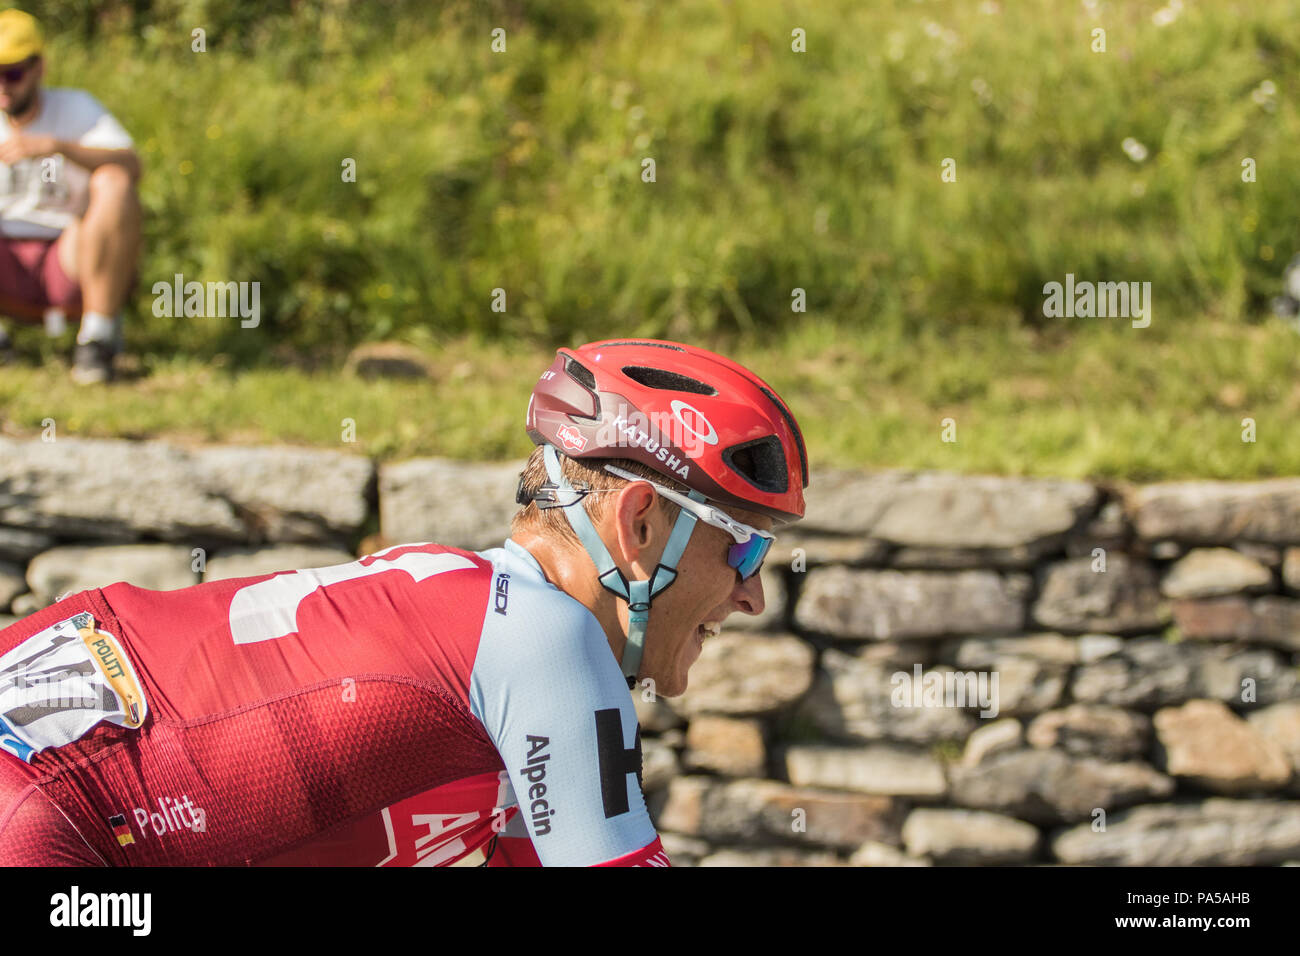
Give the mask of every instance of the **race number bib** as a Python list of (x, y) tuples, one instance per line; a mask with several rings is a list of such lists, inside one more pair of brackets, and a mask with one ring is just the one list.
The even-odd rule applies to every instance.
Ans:
[(0, 747), (29, 763), (35, 753), (78, 740), (103, 720), (127, 728), (139, 728), (147, 715), (147, 704), (140, 681), (116, 637), (98, 628), (92, 614), (83, 612), (47, 628), (0, 657)]

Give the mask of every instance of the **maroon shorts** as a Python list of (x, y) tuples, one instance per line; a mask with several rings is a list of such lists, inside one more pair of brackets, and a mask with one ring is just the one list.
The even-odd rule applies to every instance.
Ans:
[[(56, 245), (58, 240), (18, 239), (0, 236), (0, 306), (24, 313), (13, 317), (27, 320), (38, 319), (46, 308), (54, 306), (73, 312), (80, 311), (81, 295), (79, 285), (68, 277), (60, 265)], [(14, 307), (27, 306), (26, 311)]]

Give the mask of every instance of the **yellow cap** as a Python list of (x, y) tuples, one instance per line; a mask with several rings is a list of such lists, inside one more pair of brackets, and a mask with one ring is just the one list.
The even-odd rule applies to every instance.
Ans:
[(39, 23), (30, 15), (17, 9), (8, 9), (0, 12), (0, 65), (16, 64), (42, 52), (43, 46), (43, 37)]

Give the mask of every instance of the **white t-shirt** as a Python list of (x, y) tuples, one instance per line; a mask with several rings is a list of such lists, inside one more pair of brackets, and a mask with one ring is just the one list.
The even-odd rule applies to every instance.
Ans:
[[(56, 153), (51, 164), (42, 164), (48, 157), (27, 158), (12, 165), (0, 163), (0, 235), (16, 238), (53, 239), (85, 212), (88, 200), (89, 171)], [(134, 146), (131, 137), (115, 118), (90, 94), (81, 90), (65, 88), (43, 88), (40, 114), (20, 132), (27, 135), (49, 135), (93, 148), (124, 149)], [(16, 134), (7, 115), (0, 113), (0, 143)]]

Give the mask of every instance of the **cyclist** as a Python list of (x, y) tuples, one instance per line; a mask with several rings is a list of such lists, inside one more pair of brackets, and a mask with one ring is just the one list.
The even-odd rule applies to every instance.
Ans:
[(521, 475), (511, 539), (501, 548), (475, 552), (431, 544), (402, 544), (337, 567), (280, 572), (158, 593), (122, 583), (74, 594), (0, 633), (0, 864), (440, 865), (488, 860), (490, 865), (669, 865), (641, 796), (639, 727), (628, 691), (638, 680), (658, 694), (679, 695), (704, 641), (731, 612), (759, 613), (764, 606), (759, 571), (776, 523), (802, 517), (808, 466), (800, 432), (788, 408), (760, 378), (719, 355), (686, 345), (655, 341), (608, 341), (560, 351), (532, 391), (527, 430), (537, 447)]

